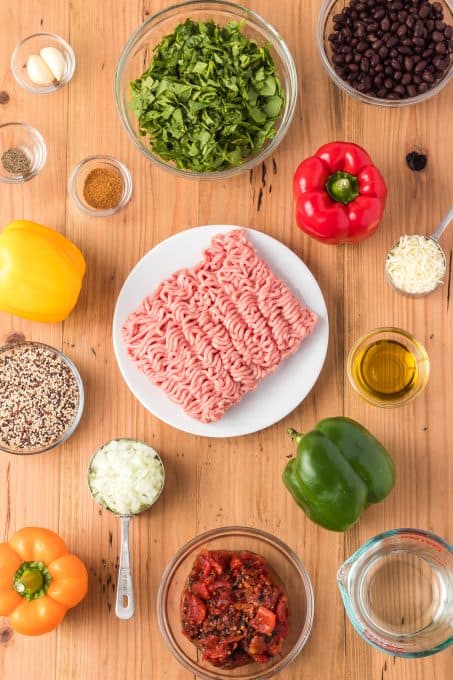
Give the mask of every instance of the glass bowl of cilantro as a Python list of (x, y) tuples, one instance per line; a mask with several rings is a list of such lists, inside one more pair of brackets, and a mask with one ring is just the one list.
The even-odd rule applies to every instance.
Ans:
[(122, 123), (133, 142), (140, 152), (160, 167), (180, 176), (211, 179), (228, 177), (249, 170), (273, 153), (287, 132), (294, 113), (297, 96), (297, 77), (294, 61), (285, 43), (274, 28), (253, 11), (223, 0), (191, 0), (170, 7), (152, 16), (139, 27), (127, 42), (120, 57), (115, 76), (116, 101)]

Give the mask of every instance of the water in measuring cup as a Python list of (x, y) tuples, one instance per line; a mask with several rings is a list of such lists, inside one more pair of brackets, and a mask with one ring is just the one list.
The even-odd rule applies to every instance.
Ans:
[(395, 635), (414, 634), (425, 629), (438, 619), (441, 614), (445, 591), (441, 572), (425, 559), (414, 553), (404, 550), (397, 550), (377, 558), (367, 571), (361, 590), (362, 594), (362, 603), (369, 619), (383, 631)]

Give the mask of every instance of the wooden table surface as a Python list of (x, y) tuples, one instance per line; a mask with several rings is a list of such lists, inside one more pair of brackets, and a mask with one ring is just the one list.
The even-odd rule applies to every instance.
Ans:
[[(121, 50), (130, 33), (149, 15), (171, 3), (165, 0), (1, 1), (0, 90), (8, 91), (10, 101), (0, 105), (0, 123), (19, 120), (37, 126), (48, 143), (48, 162), (39, 176), (23, 186), (1, 186), (0, 226), (24, 217), (52, 227), (70, 237), (86, 253), (88, 269), (78, 306), (66, 322), (56, 325), (34, 323), (0, 314), (0, 337), (3, 342), (12, 330), (63, 349), (77, 364), (86, 386), (86, 408), (80, 427), (70, 440), (52, 453), (32, 457), (0, 456), (0, 540), (5, 540), (17, 529), (31, 524), (57, 530), (89, 567), (90, 591), (82, 605), (70, 612), (58, 631), (37, 639), (13, 635), (5, 619), (0, 623), (0, 677), (4, 680), (185, 680), (191, 676), (178, 665), (162, 641), (155, 616), (156, 595), (162, 571), (178, 547), (203, 530), (231, 524), (247, 524), (275, 533), (300, 555), (312, 579), (316, 598), (314, 630), (302, 654), (280, 677), (284, 680), (442, 680), (451, 677), (453, 650), (421, 660), (402, 660), (383, 655), (363, 642), (346, 619), (335, 578), (338, 565), (367, 539), (384, 530), (407, 526), (429, 529), (453, 543), (452, 369), (453, 341), (449, 269), (445, 285), (428, 299), (411, 300), (398, 295), (384, 282), (383, 263), (387, 249), (401, 233), (423, 233), (433, 229), (452, 202), (453, 170), (453, 85), (423, 105), (390, 111), (360, 104), (338, 91), (322, 69), (316, 47), (316, 22), (322, 0), (245, 1), (280, 31), (296, 60), (300, 86), (298, 106), (290, 131), (274, 156), (253, 172), (224, 182), (204, 183), (176, 179), (140, 157), (122, 129), (114, 103), (113, 74)], [(329, 311), (330, 339), (327, 359), (319, 381), (307, 399), (281, 423), (256, 434), (224, 441), (183, 434), (159, 421), (143, 409), (123, 382), (114, 358), (110, 328), (114, 303), (127, 274), (142, 255), (163, 239), (194, 225), (229, 223), (254, 227), (282, 240), (307, 263), (322, 287)], [(321, 417), (343, 415), (357, 419), (379, 437), (393, 455), (397, 468), (397, 485), (388, 500), (367, 510), (360, 522), (344, 535), (326, 531), (308, 521), (279, 480), (291, 448), (286, 427), (311, 428)], [(389, 200), (382, 226), (372, 239), (350, 247), (325, 247), (298, 231), (293, 216), (292, 175), (297, 163), (324, 143), (336, 139), (356, 141), (367, 149), (389, 183)], [(164, 495), (152, 511), (133, 522), (132, 545), (137, 607), (135, 619), (121, 623), (114, 615), (114, 589), (119, 548), (119, 524), (113, 515), (99, 511), (86, 489), (86, 466), (91, 453), (108, 438), (127, 435), (148, 441), (162, 454), (168, 472)], [(411, 331), (426, 344), (431, 360), (431, 379), (424, 395), (401, 409), (378, 409), (364, 403), (349, 386), (344, 365), (348, 349), (360, 334), (381, 325), (395, 325)], [(66, 190), (67, 177), (79, 159), (94, 153), (110, 153), (125, 162), (133, 172), (134, 192), (131, 204), (112, 219), (86, 217), (73, 206)], [(55, 95), (37, 96), (24, 91), (14, 81), (8, 61), (15, 44), (26, 35), (41, 31), (55, 32), (71, 42), (78, 62), (73, 82)], [(416, 174), (407, 168), (404, 155), (416, 147), (428, 153), (428, 169)], [(442, 240), (451, 269), (453, 229)]]

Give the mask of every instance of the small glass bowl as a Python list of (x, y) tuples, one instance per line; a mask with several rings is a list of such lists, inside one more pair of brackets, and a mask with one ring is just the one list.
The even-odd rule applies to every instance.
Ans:
[[(116, 102), (122, 124), (137, 149), (147, 158), (160, 167), (178, 176), (200, 179), (223, 179), (248, 171), (258, 165), (267, 157), (275, 151), (287, 132), (294, 114), (298, 91), (296, 70), (293, 58), (287, 46), (277, 31), (255, 12), (234, 3), (222, 0), (190, 0), (169, 7), (153, 15), (134, 32), (127, 42), (120, 56), (115, 75), (115, 90)], [(248, 37), (255, 40), (259, 45), (266, 44), (274, 61), (285, 98), (284, 110), (276, 124), (277, 130), (273, 139), (268, 141), (258, 153), (246, 159), (240, 166), (212, 172), (197, 172), (177, 168), (174, 163), (165, 161), (152, 151), (146, 137), (140, 135), (137, 118), (130, 106), (130, 82), (138, 78), (148, 66), (154, 47), (180, 24), (189, 18), (195, 21), (203, 21), (211, 19), (222, 26), (230, 22), (240, 22), (242, 32)]]
[[(429, 380), (430, 368), (429, 357), (423, 344), (409, 333), (401, 329), (390, 327), (382, 327), (374, 330), (359, 338), (352, 347), (349, 353), (347, 361), (347, 372), (350, 383), (363, 399), (372, 405), (386, 408), (400, 406), (410, 401), (423, 392)], [(403, 346), (415, 357), (417, 366), (417, 374), (414, 382), (408, 391), (400, 394), (389, 394), (387, 399), (380, 398), (367, 388), (364, 378), (358, 370), (361, 362), (366, 354), (373, 346), (382, 341), (393, 342)]]
[[(450, 67), (441, 80), (425, 93), (399, 100), (391, 100), (374, 97), (360, 92), (353, 87), (338, 75), (331, 61), (331, 49), (328, 37), (333, 31), (333, 16), (340, 13), (345, 6), (349, 4), (349, 0), (324, 0), (318, 20), (318, 46), (323, 65), (330, 77), (337, 86), (355, 99), (364, 103), (390, 108), (407, 106), (423, 102), (438, 94), (447, 84), (453, 76), (453, 60), (451, 60)], [(444, 19), (447, 24), (453, 25), (453, 0), (439, 0), (444, 12)]]
[(47, 155), (46, 144), (42, 135), (33, 127), (25, 123), (13, 122), (0, 125), (0, 156), (6, 151), (10, 149), (17, 148), (21, 149), (29, 159), (30, 163), (30, 168), (26, 175), (16, 175), (7, 171), (0, 159), (0, 181), (12, 184), (20, 184), (28, 181), (34, 177), (41, 171), (45, 164)]
[(47, 452), (58, 446), (67, 440), (74, 433), (78, 426), (82, 416), (84, 408), (84, 389), (82, 379), (77, 368), (67, 356), (57, 349), (44, 343), (33, 341), (21, 341), (19, 342), (12, 342), (4, 346), (0, 347), (0, 358), (8, 353), (12, 354), (18, 349), (25, 347), (29, 347), (42, 348), (48, 350), (57, 355), (67, 366), (70, 370), (74, 378), (77, 385), (79, 398), (77, 409), (73, 421), (67, 430), (56, 440), (46, 447), (40, 448), (17, 448), (9, 447), (0, 441), (0, 451), (6, 453), (18, 455), (33, 455)]
[[(68, 181), (68, 189), (71, 197), (75, 205), (82, 211), (89, 215), (97, 217), (105, 217), (113, 215), (123, 208), (129, 201), (132, 195), (132, 177), (128, 168), (121, 162), (113, 157), (106, 155), (93, 155), (82, 160), (76, 165), (72, 171)], [(119, 174), (123, 183), (123, 192), (120, 200), (115, 207), (107, 209), (96, 209), (89, 205), (85, 199), (83, 193), (84, 182), (88, 174), (97, 168), (115, 169)]]
[[(55, 92), (65, 86), (72, 78), (75, 70), (76, 62), (74, 53), (70, 45), (63, 39), (56, 34), (48, 33), (35, 33), (22, 40), (14, 49), (11, 58), (11, 67), (14, 77), (20, 86), (30, 92), (37, 94), (46, 94)], [(59, 82), (46, 85), (39, 85), (31, 81), (28, 76), (26, 67), (29, 56), (33, 54), (39, 55), (41, 49), (47, 47), (53, 47), (59, 50), (64, 58), (65, 62), (65, 69), (62, 77)]]
[[(157, 601), (157, 611), (159, 627), (167, 645), (177, 660), (190, 672), (201, 680), (219, 680), (227, 678), (234, 678), (242, 680), (263, 680), (273, 677), (289, 665), (301, 651), (308, 639), (313, 624), (314, 602), (313, 590), (310, 579), (302, 562), (290, 548), (277, 538), (263, 531), (248, 527), (233, 526), (210, 530), (196, 537), (180, 548), (165, 570), (160, 583)], [(251, 663), (247, 665), (232, 669), (217, 668), (203, 661), (196, 648), (182, 633), (180, 610), (181, 597), (188, 577), (196, 557), (201, 550), (245, 550), (262, 555), (268, 563), (274, 575), (275, 580), (280, 583), (288, 598), (290, 614), (290, 632), (284, 643), (282, 654), (273, 658), (266, 664)]]
[[(402, 237), (394, 243), (387, 253), (384, 264), (384, 273), (387, 281), (392, 287), (395, 290), (401, 295), (412, 298), (419, 298), (424, 297), (436, 291), (439, 287), (443, 285), (443, 281), (439, 281), (434, 288), (424, 292), (416, 293), (404, 290), (398, 287), (387, 268), (387, 262), (390, 255), (397, 245), (399, 244)], [(443, 257), (444, 263), (444, 276), (446, 269), (446, 258), (445, 253), (437, 240), (425, 234), (423, 237), (433, 242), (436, 246)]]

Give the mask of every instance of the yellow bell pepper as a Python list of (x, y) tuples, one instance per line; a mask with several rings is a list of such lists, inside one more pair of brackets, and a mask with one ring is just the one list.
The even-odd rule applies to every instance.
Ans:
[(67, 318), (77, 302), (86, 268), (86, 264), (83, 254), (70, 240), (52, 229), (30, 221), (18, 220), (6, 226), (0, 236), (0, 310), (28, 319), (44, 322), (58, 322)]

